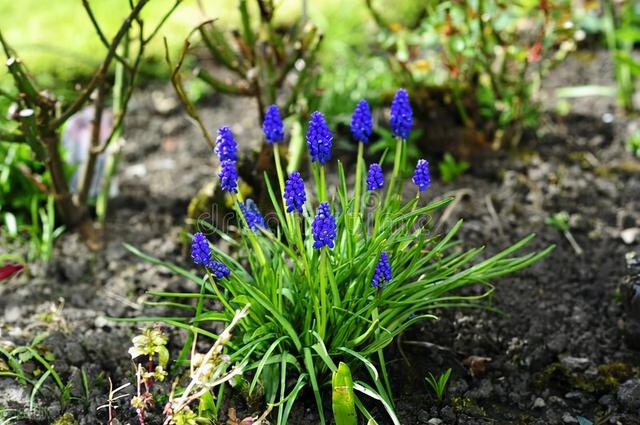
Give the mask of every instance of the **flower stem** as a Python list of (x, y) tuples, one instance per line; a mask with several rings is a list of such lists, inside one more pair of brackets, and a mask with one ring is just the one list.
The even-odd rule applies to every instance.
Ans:
[(371, 237), (372, 239), (376, 237), (378, 234), (379, 226), (380, 222), (381, 208), (382, 199), (382, 195), (380, 193), (380, 196), (377, 196), (376, 203), (374, 221), (374, 226), (373, 233)]
[(319, 267), (320, 275), (320, 302), (321, 318), (319, 321), (319, 332), (320, 336), (324, 339), (326, 330), (327, 320), (327, 276), (326, 263), (327, 247), (322, 247), (320, 255), (320, 263)]
[(286, 202), (284, 198), (285, 189), (284, 176), (281, 161), (279, 149), (279, 145), (275, 142), (273, 146), (274, 150), (274, 160), (278, 177), (280, 189), (280, 194), (281, 200), (283, 207), (283, 211), (285, 215), (286, 225), (288, 229), (287, 234), (291, 232), (292, 228), (291, 220), (289, 216), (286, 212), (287, 207)]
[(396, 140), (396, 150), (394, 158), (394, 162), (392, 174), (386, 196), (385, 203), (385, 207), (389, 202), (390, 198), (395, 188), (395, 183), (398, 177), (400, 167), (402, 159), (403, 153), (403, 146), (404, 142), (399, 136)]
[(354, 221), (354, 231), (355, 229), (361, 203), (361, 197), (362, 175), (362, 168), (364, 160), (363, 155), (364, 144), (360, 141), (358, 147), (358, 152), (356, 170), (355, 188), (354, 207), (354, 215), (353, 213)]
[(242, 211), (239, 206), (239, 202), (243, 202), (243, 198), (239, 190), (237, 194), (232, 194), (232, 198), (236, 214), (240, 219), (241, 223), (241, 227), (240, 231), (242, 231), (242, 228), (248, 229), (247, 236), (250, 242), (258, 257), (261, 266), (265, 266), (267, 262), (263, 251), (254, 234), (249, 228), (248, 224), (244, 215)]
[[(212, 275), (210, 269), (206, 268), (207, 275), (210, 283), (216, 295), (227, 311), (228, 312), (234, 312), (234, 310), (228, 303), (219, 290)], [(197, 326), (197, 323), (194, 325)]]
[(319, 197), (321, 202), (323, 202), (327, 201), (327, 193), (326, 182), (325, 169), (324, 165), (320, 165), (320, 174)]

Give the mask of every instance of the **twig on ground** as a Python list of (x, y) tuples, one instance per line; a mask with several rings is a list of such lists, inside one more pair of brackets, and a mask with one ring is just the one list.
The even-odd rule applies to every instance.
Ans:
[(447, 221), (459, 204), (464, 196), (467, 195), (471, 196), (475, 192), (469, 188), (463, 188), (458, 190), (449, 192), (443, 196), (448, 197), (453, 197), (454, 199), (446, 208), (442, 214), (434, 230), (438, 231), (441, 227)]

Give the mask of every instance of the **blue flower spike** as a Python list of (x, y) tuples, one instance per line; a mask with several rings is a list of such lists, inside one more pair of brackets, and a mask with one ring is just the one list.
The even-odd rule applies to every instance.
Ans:
[(319, 204), (319, 206), (315, 217), (312, 223), (312, 233), (314, 241), (313, 247), (317, 250), (327, 245), (330, 249), (334, 247), (334, 241), (336, 237), (336, 222), (334, 217), (331, 213), (329, 203), (325, 202)]
[(370, 191), (381, 190), (384, 186), (384, 177), (383, 172), (379, 164), (374, 163), (370, 165), (367, 176), (367, 189)]
[(237, 153), (238, 147), (230, 128), (227, 126), (223, 126), (218, 130), (214, 152), (218, 155), (221, 162), (226, 160), (237, 161)]
[(412, 127), (413, 115), (407, 91), (404, 89), (399, 89), (395, 95), (391, 105), (390, 118), (390, 125), (394, 135), (404, 140), (408, 140), (409, 133)]
[(228, 267), (224, 264), (218, 261), (212, 260), (207, 266), (216, 279), (220, 279), (224, 278), (229, 277), (231, 272)]
[(263, 132), (266, 140), (268, 144), (271, 144), (283, 141), (284, 139), (284, 128), (280, 112), (276, 104), (272, 104), (274, 105), (269, 106), (265, 114), (263, 125)]
[(371, 284), (376, 288), (383, 288), (384, 284), (390, 282), (392, 278), (392, 272), (391, 267), (387, 253), (383, 251), (380, 255), (380, 257), (375, 269)]
[(204, 234), (198, 232), (193, 235), (191, 253), (194, 264), (198, 265), (202, 265), (208, 268), (212, 272), (216, 279), (221, 279), (230, 275), (230, 271), (226, 265), (218, 261), (213, 260), (208, 240)]
[(266, 229), (267, 227), (264, 218), (259, 210), (257, 206), (252, 199), (247, 199), (245, 203), (240, 203), (239, 206), (244, 216), (248, 226), (253, 232), (258, 232), (260, 228)]
[(321, 166), (331, 159), (332, 140), (333, 138), (323, 114), (317, 111), (312, 113), (306, 138), (310, 154), (313, 162), (318, 162)]
[(306, 196), (304, 183), (299, 172), (293, 171), (289, 176), (285, 183), (284, 196), (287, 208), (286, 212), (290, 213), (297, 211), (302, 214), (303, 210), (303, 206), (306, 200)]
[(211, 253), (209, 243), (206, 237), (203, 233), (198, 232), (193, 235), (192, 240), (191, 253), (192, 259), (194, 264), (207, 266), (211, 260)]
[(351, 131), (354, 139), (365, 144), (367, 144), (372, 133), (373, 123), (371, 111), (368, 102), (362, 98), (358, 103), (353, 113), (351, 123)]
[(431, 184), (431, 180), (429, 170), (429, 162), (423, 159), (420, 159), (417, 164), (414, 173), (412, 180), (416, 185), (421, 192), (426, 190)]
[(237, 193), (237, 183), (238, 177), (236, 165), (236, 162), (231, 160), (224, 160), (221, 162), (220, 171), (218, 177), (220, 181), (221, 188), (225, 191), (233, 193)]

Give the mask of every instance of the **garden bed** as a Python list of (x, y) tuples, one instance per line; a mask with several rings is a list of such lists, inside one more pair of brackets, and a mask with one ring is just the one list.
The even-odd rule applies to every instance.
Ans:
[[(487, 245), (489, 251), (501, 249), (534, 231), (534, 249), (557, 244), (555, 252), (531, 268), (499, 281), (490, 304), (501, 312), (477, 310), (444, 311), (440, 320), (414, 327), (389, 349), (390, 374), (401, 424), (451, 424), (518, 423), (547, 424), (578, 423), (581, 416), (595, 423), (639, 424), (640, 395), (628, 392), (634, 382), (639, 387), (640, 353), (629, 350), (623, 340), (624, 312), (615, 292), (625, 273), (624, 253), (638, 248), (638, 239), (627, 246), (620, 236), (621, 230), (640, 226), (640, 169), (637, 161), (623, 148), (629, 123), (614, 115), (612, 103), (598, 101), (565, 116), (545, 113), (535, 133), (529, 133), (518, 151), (491, 153), (473, 162), (470, 171), (449, 185), (435, 179), (426, 196), (457, 194), (459, 200), (440, 224), (445, 228), (461, 217), (466, 221), (460, 236), (467, 246)], [(80, 424), (106, 423), (106, 413), (95, 409), (106, 401), (108, 376), (116, 386), (133, 380), (133, 367), (127, 351), (135, 326), (113, 323), (106, 318), (156, 314), (167, 310), (142, 306), (148, 290), (195, 291), (184, 279), (134, 258), (121, 244), (128, 243), (160, 258), (189, 263), (181, 242), (188, 202), (214, 173), (213, 153), (183, 116), (168, 87), (149, 91), (135, 99), (121, 171), (120, 192), (111, 207), (105, 252), (90, 254), (75, 233), (61, 236), (51, 265), (33, 265), (28, 272), (0, 286), (0, 344), (25, 344), (41, 333), (49, 334), (39, 345), (42, 351), (53, 354), (55, 369), (72, 384), (69, 408)], [(52, 384), (47, 382), (35, 409), (28, 414), (30, 390), (7, 378), (0, 378), (0, 405), (24, 414), (24, 423), (50, 423), (65, 411)], [(211, 129), (230, 123), (242, 149), (259, 136), (251, 101), (215, 96), (205, 107), (204, 120)], [(430, 372), (436, 374), (453, 367), (447, 398), (438, 403), (424, 378)], [(571, 233), (583, 251), (579, 256), (559, 229), (545, 223), (548, 217), (563, 210), (570, 214)], [(289, 423), (294, 425), (318, 422), (312, 398), (300, 402)], [(596, 72), (575, 59), (558, 72), (563, 85), (585, 72)], [(171, 329), (170, 347), (177, 349), (185, 336)], [(134, 414), (125, 403), (118, 410), (123, 419)], [(85, 370), (89, 384), (85, 391), (81, 370)], [(378, 409), (377, 414), (385, 424), (385, 413)]]

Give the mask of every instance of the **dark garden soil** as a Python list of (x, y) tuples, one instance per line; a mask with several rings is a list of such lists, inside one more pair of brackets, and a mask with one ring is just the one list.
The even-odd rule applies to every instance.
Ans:
[[(623, 141), (636, 123), (617, 115), (611, 99), (578, 100), (569, 116), (546, 113), (518, 150), (489, 154), (473, 163), (470, 171), (449, 185), (435, 179), (428, 197), (457, 193), (459, 201), (441, 218), (443, 229), (462, 217), (465, 221), (461, 235), (467, 247), (486, 245), (490, 254), (533, 232), (538, 234), (530, 249), (558, 245), (554, 253), (536, 265), (516, 275), (498, 280), (490, 305), (500, 311), (462, 310), (438, 312), (441, 318), (413, 328), (388, 350), (391, 378), (401, 424), (589, 424), (640, 424), (640, 352), (631, 350), (623, 335), (628, 319), (617, 291), (625, 273), (625, 253), (640, 249), (640, 235), (629, 229), (640, 228), (640, 163), (624, 150)], [(110, 322), (108, 316), (126, 317), (163, 312), (161, 308), (144, 306), (148, 290), (194, 291), (189, 284), (179, 277), (135, 258), (122, 247), (124, 241), (163, 259), (188, 263), (180, 241), (189, 200), (214, 173), (211, 151), (181, 113), (168, 88), (137, 96), (121, 168), (120, 192), (112, 205), (104, 253), (89, 253), (76, 235), (69, 233), (60, 237), (52, 263), (30, 265), (28, 272), (0, 285), (0, 347), (28, 343), (39, 334), (46, 334), (38, 349), (53, 355), (56, 372), (71, 383), (72, 400), (64, 406), (49, 379), (35, 408), (28, 411), (30, 390), (9, 378), (0, 378), (0, 406), (15, 410), (22, 423), (48, 424), (67, 410), (82, 424), (106, 423), (104, 412), (95, 409), (106, 401), (108, 376), (116, 386), (132, 380), (132, 364), (127, 352), (135, 326)], [(211, 129), (230, 122), (241, 145), (258, 137), (253, 103), (221, 97), (208, 101), (205, 119)], [(554, 87), (587, 82), (594, 74), (610, 83), (610, 73), (602, 56), (586, 62), (574, 56), (545, 83), (549, 94)], [(430, 372), (437, 374), (450, 367), (453, 371), (445, 401), (437, 402), (424, 378)], [(550, 215), (563, 211), (570, 213), (570, 232), (583, 253), (579, 254), (557, 228), (544, 223)], [(318, 423), (310, 399), (293, 414), (292, 425)], [(184, 335), (170, 329), (172, 348), (179, 347)], [(119, 410), (120, 418), (131, 418), (131, 408), (123, 404)], [(83, 390), (82, 369), (88, 377), (88, 394)], [(375, 409), (381, 423), (387, 423), (383, 411)], [(3, 243), (2, 251), (23, 249)], [(551, 112), (554, 103), (545, 101), (545, 108)]]

